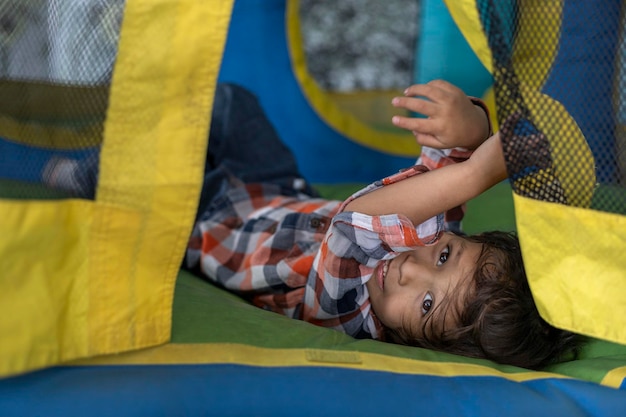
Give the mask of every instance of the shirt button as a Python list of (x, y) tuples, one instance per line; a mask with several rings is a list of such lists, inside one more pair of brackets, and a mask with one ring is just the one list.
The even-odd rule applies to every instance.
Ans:
[(314, 218), (310, 220), (310, 226), (315, 229), (319, 230), (323, 230), (325, 226), (326, 223), (325, 223), (324, 219), (318, 218)]

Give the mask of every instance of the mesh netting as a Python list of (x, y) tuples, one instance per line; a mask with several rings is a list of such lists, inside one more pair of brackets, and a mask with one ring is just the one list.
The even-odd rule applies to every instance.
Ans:
[[(624, 94), (626, 56), (621, 1), (579, 2), (556, 0), (518, 2), (512, 1), (478, 0), (481, 18), (492, 51), (497, 105), (511, 182), (516, 193), (542, 200), (618, 213), (626, 212), (625, 180), (626, 162), (626, 101)], [(45, 186), (63, 172), (54, 161), (66, 159), (96, 161), (87, 164), (97, 168), (98, 151), (102, 138), (110, 85), (125, 0), (1, 0), (0, 8), (0, 193), (5, 196), (24, 198), (32, 195), (33, 184), (37, 184), (38, 196), (61, 197), (69, 195)]]
[(0, 194), (5, 197), (30, 198), (93, 197), (92, 193), (78, 194), (62, 180), (65, 165), (60, 160), (86, 161), (91, 168), (96, 169), (108, 101), (110, 81), (117, 52), (117, 47), (125, 0), (1, 0), (0, 5)]
[(540, 200), (616, 213), (626, 213), (626, 166), (624, 157), (626, 112), (624, 90), (626, 79), (624, 68), (626, 54), (620, 1), (581, 2), (554, 0), (519, 2), (487, 0), (478, 0), (480, 14), (492, 54), (497, 108), (509, 176), (515, 193)]

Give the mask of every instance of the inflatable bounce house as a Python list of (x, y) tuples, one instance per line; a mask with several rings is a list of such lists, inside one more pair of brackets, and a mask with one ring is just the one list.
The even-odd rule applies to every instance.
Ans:
[[(412, 164), (419, 150), (411, 134), (391, 129), (387, 114), (393, 111), (365, 91), (343, 95), (326, 91), (310, 74), (304, 50), (299, 0), (7, 0), (0, 2), (0, 416), (273, 415), (626, 416), (626, 76), (625, 5), (619, 0), (424, 0), (420, 2), (411, 83), (442, 77), (487, 101), (502, 132), (509, 179), (469, 205), (465, 229), (512, 228), (519, 234), (531, 289), (541, 315), (552, 324), (589, 338), (577, 358), (534, 371), (417, 348), (353, 338), (256, 308), (180, 268), (197, 207), (214, 93), (218, 81), (237, 82), (255, 93), (280, 134), (296, 154), (303, 172), (327, 194), (346, 197), (349, 188), (383, 177)], [(96, 158), (100, 173), (93, 198), (74, 198), (41, 182), (47, 161), (59, 157)], [(541, 134), (547, 141), (540, 152), (525, 152), (525, 145)], [(503, 124), (514, 114), (519, 122)]]

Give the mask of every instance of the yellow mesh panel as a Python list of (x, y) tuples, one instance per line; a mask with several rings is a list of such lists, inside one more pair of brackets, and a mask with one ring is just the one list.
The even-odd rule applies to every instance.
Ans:
[[(78, 358), (136, 349), (169, 341), (173, 287), (195, 214), (202, 176), (212, 102), (233, 0), (202, 2), (187, 0), (122, 0), (107, 2), (3, 2), (0, 8), (9, 35), (0, 39), (3, 53), (0, 70), (0, 166), (0, 282), (0, 375), (8, 375)], [(97, 158), (98, 172), (94, 196), (78, 198), (51, 187), (44, 169), (48, 160), (58, 158)], [(39, 56), (39, 42), (47, 42), (51, 49), (46, 56)]]
[(626, 190), (623, 137), (625, 113), (623, 86), (626, 79), (623, 68), (626, 63), (623, 10), (622, 2), (609, 0), (581, 3), (564, 0), (523, 1), (468, 0), (446, 2), (462, 31), (485, 65), (494, 74), (496, 106), (510, 181), (513, 187), (517, 226), (530, 285), (542, 316), (556, 326), (584, 334), (626, 344), (626, 257), (622, 255), (626, 250)]

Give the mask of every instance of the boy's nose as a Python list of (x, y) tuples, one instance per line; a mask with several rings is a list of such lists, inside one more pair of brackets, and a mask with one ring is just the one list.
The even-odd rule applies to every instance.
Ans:
[(410, 285), (418, 281), (424, 283), (429, 280), (432, 274), (429, 267), (422, 261), (420, 261), (409, 255), (400, 265), (400, 270), (399, 285), (404, 286)]

